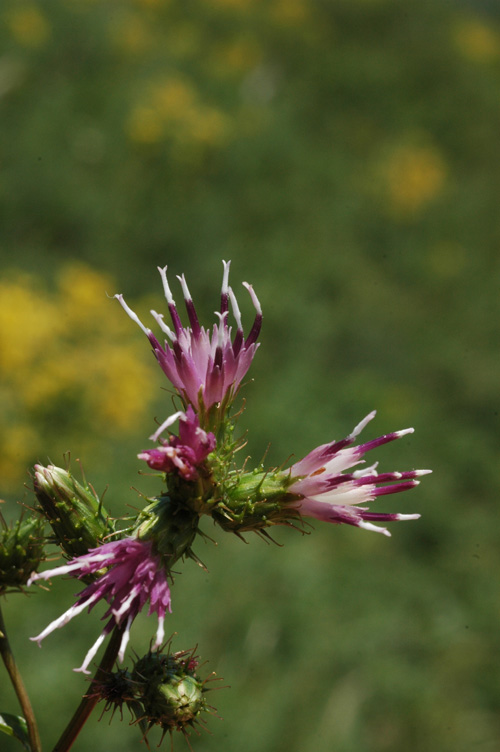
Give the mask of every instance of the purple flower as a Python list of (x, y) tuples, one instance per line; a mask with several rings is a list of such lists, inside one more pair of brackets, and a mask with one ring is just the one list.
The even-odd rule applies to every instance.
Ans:
[(106, 600), (109, 606), (102, 619), (110, 617), (100, 636), (88, 652), (81, 667), (74, 670), (89, 674), (88, 667), (106, 636), (116, 627), (126, 623), (118, 656), (119, 660), (123, 661), (132, 622), (149, 600), (148, 616), (155, 612), (159, 618), (154, 647), (159, 647), (164, 639), (164, 619), (167, 610), (171, 611), (171, 600), (166, 571), (159, 556), (153, 553), (151, 541), (142, 541), (131, 537), (118, 541), (107, 543), (71, 560), (65, 565), (32, 576), (27, 584), (40, 580), (47, 580), (57, 575), (71, 574), (79, 579), (106, 569), (105, 573), (85, 588), (77, 597), (76, 603), (37, 636), (31, 639), (39, 644), (48, 634), (61, 627), (87, 608), (91, 610), (98, 601)]
[(145, 460), (150, 468), (167, 473), (177, 472), (181, 477), (188, 481), (195, 481), (198, 477), (198, 469), (210, 453), (216, 448), (216, 436), (211, 432), (206, 432), (200, 427), (198, 417), (190, 404), (185, 412), (178, 412), (168, 418), (150, 438), (155, 442), (162, 433), (179, 418), (179, 436), (171, 435), (168, 440), (160, 439), (161, 446), (156, 448), (143, 451), (138, 455), (139, 459)]
[[(183, 326), (168, 284), (166, 273), (167, 268), (158, 268), (163, 282), (164, 291), (173, 326), (172, 330), (163, 322), (163, 315), (151, 310), (152, 314), (167, 338), (162, 346), (150, 329), (145, 326), (125, 302), (122, 295), (115, 295), (126, 312), (143, 330), (151, 343), (155, 355), (163, 371), (186, 403), (191, 403), (196, 410), (202, 404), (207, 410), (213, 405), (233, 398), (251, 363), (258, 346), (257, 339), (261, 328), (262, 314), (260, 305), (251, 285), (243, 283), (249, 293), (257, 313), (251, 330), (245, 340), (238, 305), (234, 294), (228, 283), (230, 262), (223, 262), (224, 270), (221, 294), (221, 310), (217, 315), (219, 320), (213, 327), (211, 332), (200, 326), (193, 302), (183, 275), (178, 278), (181, 284), (190, 325), (188, 328)], [(229, 303), (236, 323), (236, 333), (231, 341), (232, 330), (228, 323)]]
[[(351, 472), (344, 472), (355, 466), (364, 463), (363, 455), (370, 450), (413, 432), (413, 428), (393, 432), (358, 446), (351, 446), (361, 431), (375, 415), (375, 410), (359, 424), (347, 438), (317, 447), (304, 458), (292, 466), (290, 471), (292, 482), (288, 490), (302, 497), (296, 506), (302, 515), (333, 523), (345, 523), (389, 535), (388, 529), (371, 523), (390, 521), (415, 519), (420, 518), (419, 514), (372, 513), (364, 505), (381, 495), (385, 495), (406, 490), (418, 485), (417, 477), (427, 474), (431, 470), (414, 470), (405, 472), (377, 473), (377, 464)], [(387, 483), (391, 485), (378, 485)]]

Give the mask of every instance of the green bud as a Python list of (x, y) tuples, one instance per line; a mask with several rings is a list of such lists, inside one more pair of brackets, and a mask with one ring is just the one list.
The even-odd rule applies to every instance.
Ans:
[(203, 681), (196, 673), (198, 662), (191, 651), (184, 651), (173, 653), (150, 652), (137, 660), (131, 672), (124, 668), (113, 672), (101, 671), (93, 682), (89, 695), (105, 702), (105, 711), (119, 709), (121, 714), (123, 704), (125, 703), (143, 732), (144, 738), (153, 726), (158, 725), (162, 728), (163, 735), (178, 730), (188, 737), (188, 728), (199, 725), (204, 727), (203, 714), (207, 712), (213, 714), (215, 709), (206, 703), (205, 694), (210, 690), (206, 685), (215, 679), (214, 673)]
[(172, 654), (150, 653), (137, 661), (131, 676), (136, 688), (135, 697), (140, 703), (149, 728), (155, 725), (160, 725), (164, 732), (175, 730), (184, 731), (186, 726), (193, 726), (199, 719), (200, 714), (209, 709), (204, 694), (207, 690), (204, 683), (195, 672), (197, 662), (191, 653), (184, 651)]
[(276, 525), (294, 526), (294, 521), (300, 521), (300, 515), (291, 504), (297, 497), (287, 492), (289, 484), (289, 473), (278, 470), (265, 471), (259, 468), (249, 472), (236, 472), (229, 474), (221, 485), (219, 493), (211, 512), (214, 519), (224, 530), (239, 533), (251, 531), (263, 532), (265, 528)]
[(142, 510), (138, 518), (134, 534), (141, 540), (153, 539), (156, 550), (159, 554), (168, 558), (169, 568), (177, 560), (183, 556), (196, 557), (192, 552), (191, 547), (198, 531), (199, 515), (179, 500), (173, 499), (168, 495), (164, 495), (152, 500), (150, 504)]
[(0, 513), (0, 594), (11, 588), (19, 590), (26, 584), (31, 574), (36, 571), (44, 557), (44, 539), (43, 535), (44, 521), (38, 516), (33, 514), (23, 520), (22, 517), (15, 523), (10, 528)]
[(67, 470), (50, 465), (46, 467), (35, 465), (34, 489), (41, 508), (52, 528), (56, 541), (71, 558), (86, 554), (89, 550), (97, 547), (109, 536), (114, 533), (114, 526), (93, 489), (87, 485), (83, 487)]

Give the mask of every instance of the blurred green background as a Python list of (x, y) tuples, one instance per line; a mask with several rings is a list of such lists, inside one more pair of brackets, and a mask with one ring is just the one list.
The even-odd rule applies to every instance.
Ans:
[[(133, 487), (150, 494), (158, 490), (136, 459), (155, 423), (171, 412), (170, 396), (144, 336), (105, 293), (122, 292), (144, 320), (163, 303), (156, 266), (168, 264), (170, 277), (185, 272), (201, 318), (212, 323), (222, 274), (221, 258), (232, 259), (232, 280), (248, 327), (253, 312), (240, 281), (252, 281), (265, 311), (262, 345), (251, 369), (241, 430), (248, 430), (248, 453), (273, 465), (346, 433), (374, 407), (379, 411), (364, 437), (414, 425), (415, 434), (376, 452), (382, 470), (432, 467), (435, 473), (409, 494), (381, 499), (375, 510), (423, 513), (420, 522), (393, 524), (391, 540), (357, 529), (317, 524), (308, 537), (282, 529), (275, 533), (282, 548), (248, 537), (248, 546), (205, 523), (204, 530), (219, 543), (197, 546), (210, 574), (187, 561), (175, 581), (169, 631), (178, 633), (173, 649), (193, 648), (231, 686), (212, 696), (223, 720), (210, 719), (211, 735), (192, 739), (196, 752), (401, 752), (496, 752), (500, 744), (499, 576), (500, 572), (499, 468), (500, 188), (500, 14), (496, 2), (392, 0), (3, 0), (0, 12), (0, 257), (0, 404), (3, 414), (0, 448), (1, 492), (13, 517), (16, 500), (33, 503), (26, 469), (36, 461), (62, 463), (64, 451), (81, 460), (87, 475), (117, 516), (142, 503)], [(101, 629), (97, 609), (46, 639), (42, 650), (28, 640), (71, 603), (75, 582), (56, 580), (48, 593), (8, 597), (3, 609), (48, 748), (54, 743), (86, 686), (73, 671)], [(74, 747), (75, 752), (140, 749), (140, 733), (115, 717), (111, 725), (96, 712)], [(133, 630), (133, 649), (146, 650), (155, 621), (141, 616)], [(17, 713), (16, 699), (2, 678), (0, 709)], [(4, 736), (0, 745), (5, 752), (19, 748)]]

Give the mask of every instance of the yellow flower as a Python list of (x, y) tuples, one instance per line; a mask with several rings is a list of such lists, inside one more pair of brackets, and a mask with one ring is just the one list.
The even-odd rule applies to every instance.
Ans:
[(292, 26), (301, 24), (307, 20), (308, 16), (308, 9), (307, 4), (302, 0), (275, 0), (273, 9), (273, 14), (276, 20), (277, 21), (284, 25)]
[(498, 59), (500, 52), (500, 36), (497, 31), (483, 23), (479, 19), (471, 18), (457, 23), (454, 29), (454, 41), (460, 53), (465, 57), (475, 62), (486, 63)]
[(446, 178), (446, 165), (440, 153), (434, 148), (427, 146), (413, 146), (409, 145), (396, 148), (390, 156), (385, 166), (385, 176), (389, 200), (392, 208), (403, 213), (413, 213), (440, 194), (443, 189)]
[(40, 47), (46, 42), (50, 34), (50, 28), (49, 23), (36, 5), (32, 4), (24, 4), (20, 3), (20, 7), (14, 9), (9, 12), (6, 17), (7, 25), (12, 35), (19, 44), (26, 47)]
[(127, 53), (136, 54), (142, 53), (152, 46), (152, 36), (150, 31), (143, 19), (136, 13), (130, 13), (126, 12), (121, 15), (117, 13), (113, 14), (110, 29), (111, 39), (114, 46), (118, 49)]
[(60, 270), (56, 291), (50, 294), (41, 288), (40, 280), (25, 274), (14, 274), (0, 283), (0, 409), (2, 413), (2, 433), (0, 437), (0, 471), (7, 486), (23, 483), (26, 463), (47, 455), (54, 457), (73, 447), (80, 453), (97, 454), (103, 440), (132, 430), (145, 414), (154, 393), (155, 371), (144, 354), (142, 342), (136, 340), (122, 311), (105, 294), (115, 292), (116, 286), (111, 279), (83, 264), (68, 264)]
[(141, 143), (148, 144), (156, 143), (162, 139), (163, 135), (163, 125), (160, 117), (158, 113), (153, 107), (141, 106), (137, 106), (133, 110), (129, 118), (126, 129), (131, 140)]
[(191, 112), (195, 105), (196, 96), (195, 91), (191, 84), (179, 76), (173, 76), (162, 83), (153, 85), (152, 90), (152, 102), (153, 106), (160, 116), (167, 121), (172, 120), (182, 120), (185, 114)]

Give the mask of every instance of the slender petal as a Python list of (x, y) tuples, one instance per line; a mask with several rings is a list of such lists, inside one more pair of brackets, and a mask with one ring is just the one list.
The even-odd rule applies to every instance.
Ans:
[[(329, 522), (349, 524), (390, 536), (386, 528), (374, 525), (372, 521), (383, 522), (401, 520), (418, 519), (419, 514), (371, 513), (366, 505), (379, 496), (405, 491), (419, 484), (417, 478), (432, 471), (416, 470), (378, 474), (376, 464), (349, 472), (354, 467), (364, 463), (364, 455), (370, 450), (413, 432), (412, 428), (387, 434), (364, 444), (352, 446), (353, 442), (375, 415), (375, 410), (357, 425), (347, 438), (319, 446), (290, 468), (292, 482), (288, 492), (298, 495), (297, 508), (302, 515)], [(391, 485), (378, 485), (387, 482)]]
[[(229, 285), (229, 272), (230, 262), (223, 262), (224, 266), (220, 311), (217, 315), (218, 321), (211, 330), (201, 327), (184, 275), (178, 277), (181, 285), (190, 327), (183, 326), (167, 280), (167, 267), (159, 268), (168, 309), (172, 320), (173, 330), (166, 325), (161, 314), (151, 310), (152, 315), (167, 338), (162, 345), (125, 302), (122, 295), (114, 295), (131, 319), (136, 322), (148, 337), (159, 365), (185, 402), (198, 409), (201, 401), (206, 409), (227, 399), (233, 398), (250, 366), (258, 346), (257, 341), (262, 322), (262, 311), (257, 297), (250, 284), (244, 283), (256, 312), (255, 318), (248, 336), (244, 338), (240, 312), (233, 292)], [(229, 303), (236, 323), (236, 332), (234, 338), (228, 321)]]
[(40, 580), (46, 580), (58, 575), (69, 574), (80, 579), (90, 574), (100, 574), (98, 578), (80, 592), (74, 605), (49, 625), (38, 636), (30, 639), (40, 643), (45, 637), (56, 629), (64, 626), (76, 616), (85, 610), (91, 610), (98, 601), (104, 600), (109, 606), (102, 619), (108, 620), (101, 634), (87, 654), (81, 667), (75, 670), (90, 674), (88, 667), (105, 638), (115, 626), (125, 622), (126, 626), (119, 652), (119, 659), (123, 660), (132, 622), (148, 601), (150, 605), (148, 614), (156, 613), (158, 618), (158, 634), (163, 634), (164, 617), (167, 611), (171, 611), (171, 600), (166, 570), (159, 556), (152, 551), (152, 541), (143, 541), (131, 537), (105, 544), (83, 556), (78, 557), (66, 565), (33, 575), (28, 584)]
[(200, 427), (198, 417), (190, 404), (185, 412), (177, 412), (161, 424), (157, 431), (150, 438), (156, 441), (162, 432), (168, 428), (178, 419), (179, 423), (179, 436), (171, 435), (168, 440), (160, 439), (161, 446), (151, 449), (145, 450), (138, 455), (139, 459), (145, 460), (150, 468), (167, 473), (176, 473), (186, 480), (191, 481), (198, 479), (198, 470), (211, 452), (215, 449), (216, 443), (215, 435), (211, 432), (206, 432)]

